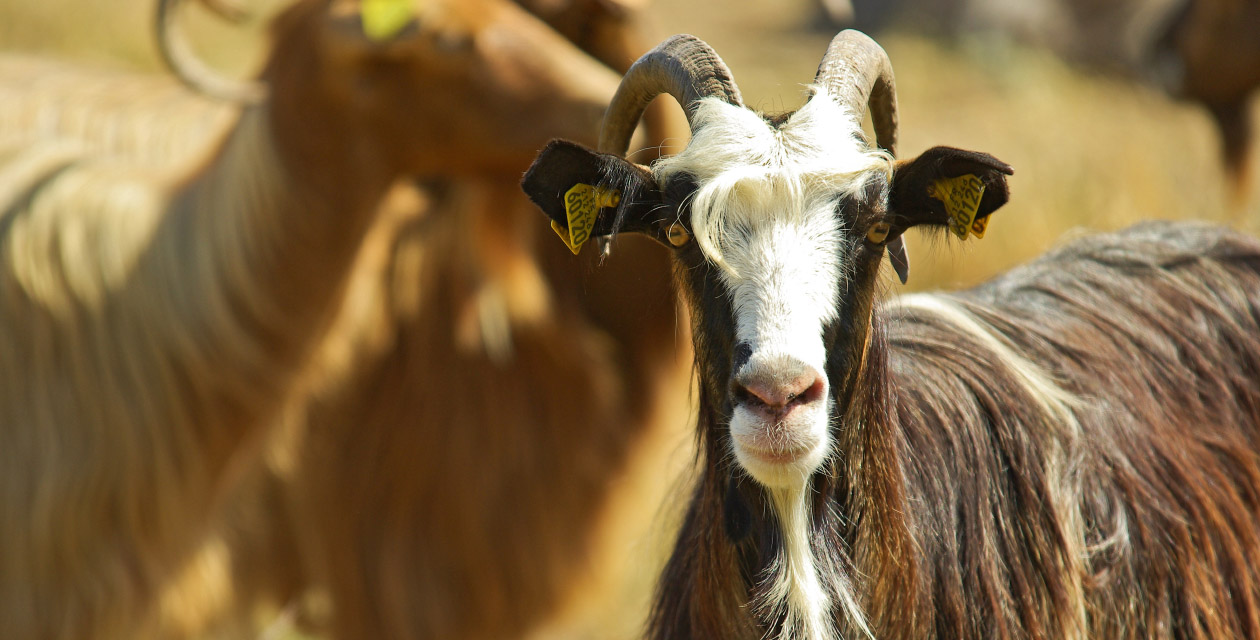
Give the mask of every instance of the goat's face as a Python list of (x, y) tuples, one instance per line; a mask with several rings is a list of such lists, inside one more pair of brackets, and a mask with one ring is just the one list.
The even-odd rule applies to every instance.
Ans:
[(798, 487), (824, 464), (832, 449), (833, 430), (840, 427), (864, 355), (880, 258), (908, 227), (920, 224), (946, 226), (949, 219), (934, 182), (969, 175), (987, 188), (977, 200), (976, 218), (983, 220), (1005, 201), (1007, 166), (988, 155), (937, 147), (912, 162), (895, 164), (888, 153), (872, 148), (861, 133), (860, 116), (820, 86), (805, 107), (784, 117), (767, 118), (731, 102), (707, 97), (692, 106), (692, 141), (680, 155), (660, 160), (650, 169), (557, 140), (541, 153), (523, 182), (527, 193), (564, 231), (569, 225), (564, 196), (577, 183), (617, 190), (621, 200), (595, 217), (590, 236), (621, 230), (650, 234), (676, 250), (679, 278), (692, 306), (697, 359), (705, 398), (718, 414), (715, 426), (742, 469), (768, 488)]
[(590, 142), (617, 85), (617, 76), (572, 45), (560, 35), (507, 0), (448, 0), (414, 3), (411, 14), (388, 33), (367, 35), (361, 2), (314, 0), (291, 7), (274, 25), (276, 43), (266, 76), (273, 99), (293, 103), (281, 111), (293, 118), (311, 118), (310, 112), (324, 107), (343, 123), (338, 126), (322, 125), (320, 135), (344, 133), (376, 148), (366, 151), (412, 173), (452, 173), (489, 170), (522, 171), (537, 152), (557, 131)]
[(828, 340), (844, 310), (841, 295), (857, 263), (878, 252), (853, 241), (858, 231), (884, 203), (893, 163), (885, 153), (870, 151), (855, 133), (856, 119), (822, 91), (797, 112), (774, 123), (746, 109), (709, 98), (696, 110), (692, 142), (680, 155), (660, 161), (652, 171), (675, 223), (695, 239), (679, 249), (699, 335), (706, 336), (705, 349), (698, 353), (708, 388), (725, 418), (729, 448), (744, 470), (765, 485), (797, 484), (819, 467), (827, 456), (835, 381), (827, 375)]

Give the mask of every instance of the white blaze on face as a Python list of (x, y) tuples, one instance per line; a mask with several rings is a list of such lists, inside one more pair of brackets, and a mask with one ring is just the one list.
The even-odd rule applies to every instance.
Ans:
[[(785, 218), (728, 219), (730, 235), (723, 252), (729, 269), (721, 272), (733, 308), (736, 340), (752, 347), (752, 356), (736, 375), (783, 376), (802, 365), (810, 374), (825, 372), (826, 352), (822, 338), (823, 327), (835, 319), (838, 282), (841, 276), (841, 236), (833, 201), (825, 201)], [(764, 417), (741, 404), (736, 405), (730, 427), (736, 455), (742, 466), (763, 485), (779, 487), (799, 485), (822, 463), (829, 448), (827, 428), (827, 391), (824, 377), (823, 400), (799, 407), (771, 425)]]
[(867, 628), (846, 578), (818, 566), (810, 545), (807, 480), (825, 461), (831, 448), (828, 426), (831, 402), (824, 375), (827, 357), (823, 329), (837, 318), (838, 290), (850, 268), (838, 206), (843, 197), (855, 193), (872, 173), (891, 178), (892, 158), (866, 147), (857, 118), (819, 89), (811, 100), (777, 128), (753, 112), (712, 99), (702, 100), (693, 119), (693, 138), (684, 153), (657, 162), (653, 169), (661, 185), (677, 174), (689, 174), (698, 187), (690, 202), (693, 235), (708, 260), (716, 265), (730, 302), (735, 339), (751, 347), (751, 356), (733, 376), (771, 387), (785, 380), (816, 380), (810, 402), (784, 405), (736, 401), (729, 429), (733, 451), (742, 468), (767, 489), (783, 534), (783, 548), (766, 597), (754, 605), (763, 613), (782, 612), (787, 617), (779, 638), (834, 639), (832, 593), (859, 628)]

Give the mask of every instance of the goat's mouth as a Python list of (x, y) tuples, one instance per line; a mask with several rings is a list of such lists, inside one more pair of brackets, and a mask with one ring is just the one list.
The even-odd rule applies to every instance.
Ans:
[(810, 419), (771, 423), (763, 422), (736, 410), (730, 425), (730, 433), (736, 458), (742, 467), (756, 480), (765, 486), (778, 487), (792, 485), (802, 482), (820, 466), (826, 455), (827, 441), (825, 430)]
[(806, 445), (781, 447), (764, 446), (753, 439), (734, 436), (736, 446), (745, 453), (767, 463), (780, 464), (794, 464), (811, 453), (818, 447)]

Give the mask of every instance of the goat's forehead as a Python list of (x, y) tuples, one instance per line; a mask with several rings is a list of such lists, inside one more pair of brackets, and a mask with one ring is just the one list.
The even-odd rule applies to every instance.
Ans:
[(755, 112), (713, 99), (702, 100), (693, 117), (693, 137), (687, 148), (679, 155), (659, 161), (652, 169), (668, 194), (676, 182), (684, 182), (691, 188), (687, 196), (695, 236), (707, 258), (720, 265), (731, 266), (724, 257), (726, 250), (739, 244), (737, 235), (759, 228), (781, 224), (811, 228), (834, 225), (838, 207), (846, 196), (857, 195), (860, 201), (865, 194), (859, 193), (875, 177), (885, 184), (891, 172), (891, 158), (883, 152), (871, 149), (864, 138), (857, 117), (819, 89), (811, 100), (776, 126)]
[(860, 116), (837, 102), (822, 88), (814, 88), (814, 94), (802, 107), (784, 117), (768, 118), (746, 107), (732, 105), (716, 98), (704, 98), (697, 104), (692, 121), (692, 138), (686, 149), (672, 160), (701, 168), (717, 170), (732, 164), (748, 164), (787, 169), (823, 165), (835, 170), (859, 170), (865, 166), (869, 148), (862, 132)]
[(741, 202), (730, 202), (755, 207), (793, 200), (808, 200), (799, 205), (811, 206), (820, 200), (831, 200), (859, 189), (873, 175), (887, 176), (891, 171), (891, 158), (883, 152), (870, 147), (863, 134), (858, 116), (836, 102), (822, 89), (815, 89), (815, 95), (803, 106), (776, 124), (749, 109), (728, 104), (715, 98), (702, 99), (693, 117), (692, 139), (682, 153), (656, 162), (653, 169), (660, 184), (668, 186), (679, 176), (685, 176), (702, 199), (705, 191), (715, 191)]

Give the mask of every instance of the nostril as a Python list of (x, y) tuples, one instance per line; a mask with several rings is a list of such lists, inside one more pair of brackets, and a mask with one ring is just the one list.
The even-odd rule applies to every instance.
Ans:
[(759, 384), (757, 380), (743, 384), (735, 382), (735, 399), (743, 404), (759, 405), (772, 408), (785, 406), (789, 400), (790, 393), (776, 389), (771, 385)]
[(804, 385), (801, 390), (793, 394), (790, 402), (797, 404), (809, 404), (821, 400), (826, 388), (826, 384), (821, 376), (814, 375), (812, 380), (807, 378), (802, 379)]

